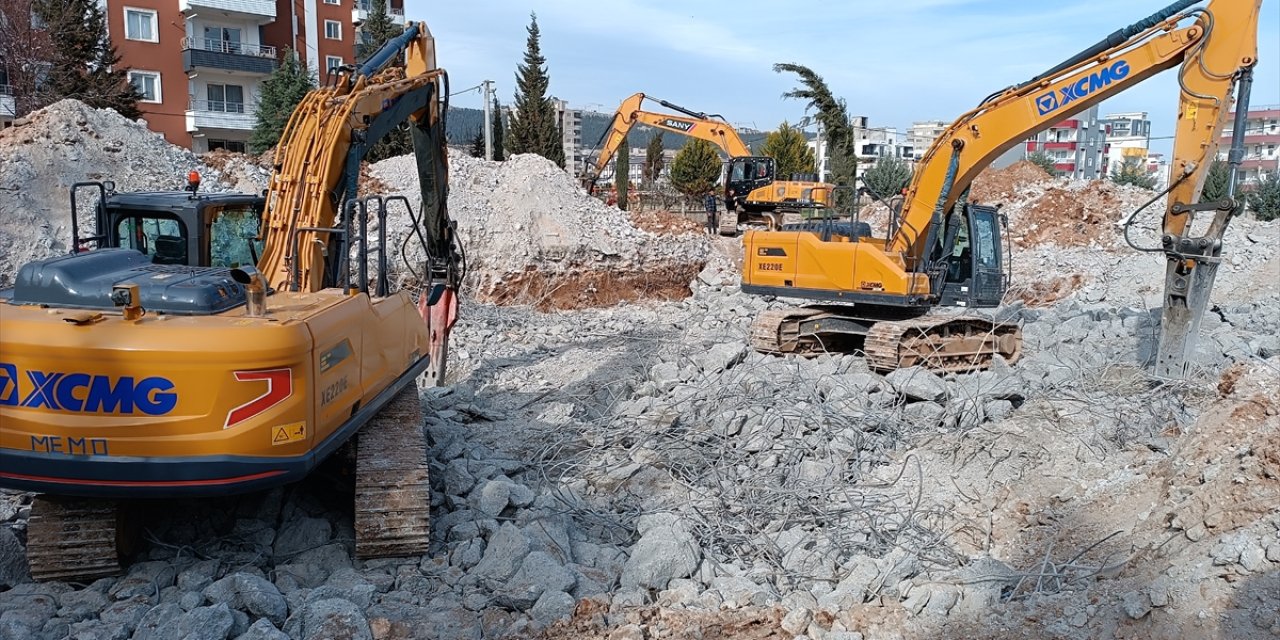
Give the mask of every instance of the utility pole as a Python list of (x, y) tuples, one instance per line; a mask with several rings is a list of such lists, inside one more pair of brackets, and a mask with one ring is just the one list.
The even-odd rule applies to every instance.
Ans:
[(491, 113), (492, 97), (492, 87), (493, 81), (486, 80), (482, 82), (483, 92), (483, 111), (484, 115), (483, 134), (485, 146), (485, 156), (486, 160), (493, 161), (493, 133), (492, 128), (493, 114)]

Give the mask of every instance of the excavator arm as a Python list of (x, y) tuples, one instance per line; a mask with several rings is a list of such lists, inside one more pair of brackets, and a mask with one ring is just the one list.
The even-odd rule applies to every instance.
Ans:
[[(752, 156), (751, 150), (732, 127), (719, 116), (693, 111), (665, 101), (651, 98), (642, 93), (637, 93), (622, 101), (598, 146), (602, 149), (594, 164), (589, 167), (583, 178), (583, 186), (592, 191), (596, 182), (634, 125), (640, 124), (709, 141), (717, 145), (731, 158)], [(663, 106), (685, 114), (680, 116), (650, 112), (642, 110), (644, 100), (656, 101)]]
[[(914, 272), (929, 261), (956, 204), (966, 198), (973, 179), (999, 155), (1074, 113), (1078, 113), (1161, 72), (1177, 67), (1181, 93), (1162, 248), (1169, 260), (1161, 340), (1156, 375), (1182, 377), (1219, 260), (1222, 234), (1229, 220), (1241, 210), (1234, 196), (1223, 203), (1196, 204), (1233, 100), (1233, 90), (1239, 83), (1238, 118), (1247, 111), (1248, 89), (1257, 56), (1257, 31), (1261, 0), (1212, 0), (1203, 8), (1191, 8), (1202, 0), (1180, 0), (1142, 21), (1120, 31), (1037, 78), (992, 95), (977, 108), (958, 118), (928, 150), (908, 189), (902, 212), (885, 245), (889, 255)], [(1193, 214), (1199, 211), (1214, 211), (1215, 216), (1204, 236), (1188, 236)], [(1242, 152), (1238, 137), (1244, 126), (1237, 124), (1232, 154), (1232, 186)]]
[(410, 125), (423, 204), (412, 235), (421, 241), (427, 260), (416, 273), (422, 287), (418, 306), (432, 333), (432, 377), (439, 383), (443, 380), (448, 334), (457, 317), (458, 300), (456, 292), (462, 277), (455, 227), (447, 212), (447, 151), (444, 123), (448, 107), (448, 76), (437, 64), (434, 39), (424, 22), (412, 24), (359, 67), (349, 66), (339, 69), (332, 83), (309, 92), (292, 114), (278, 146), (264, 214), (264, 247), (257, 269), (276, 290), (315, 291), (327, 286), (350, 287), (350, 282), (342, 282), (347, 255), (340, 255), (344, 243), (331, 241), (334, 233), (349, 233), (353, 225), (341, 215), (357, 193), (361, 161), (372, 146), (402, 122)]

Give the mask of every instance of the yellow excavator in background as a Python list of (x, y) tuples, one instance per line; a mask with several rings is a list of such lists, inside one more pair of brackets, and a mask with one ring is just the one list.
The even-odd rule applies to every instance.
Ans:
[[(1010, 276), (1002, 238), (1005, 219), (996, 207), (968, 201), (970, 184), (996, 157), (1034, 134), (1166, 70), (1178, 68), (1180, 102), (1169, 186), (1142, 209), (1168, 195), (1161, 246), (1132, 248), (1168, 257), (1160, 342), (1154, 371), (1159, 377), (1183, 378), (1219, 263), (1225, 227), (1244, 207), (1234, 188), (1243, 153), (1244, 122), (1257, 54), (1257, 34), (1261, 0), (1201, 0), (1179, 0), (1144, 20), (1123, 29), (1033, 79), (992, 94), (975, 109), (961, 116), (936, 140), (915, 171), (900, 211), (894, 212), (885, 236), (874, 236), (866, 223), (825, 221), (783, 225), (781, 230), (746, 233), (742, 290), (754, 294), (817, 300), (833, 304), (767, 311), (752, 325), (752, 345), (764, 352), (813, 352), (839, 347), (843, 338), (861, 339), (870, 366), (883, 371), (920, 364), (937, 370), (964, 371), (989, 367), (996, 353), (1012, 361), (1020, 354), (1020, 328), (982, 319), (928, 314), (937, 306), (996, 307), (1002, 300)], [(1233, 102), (1233, 90), (1238, 90), (1234, 136), (1229, 154), (1232, 187), (1224, 201), (1200, 203), (1199, 195)], [(1202, 231), (1192, 230), (1194, 215), (1212, 214)]]
[[(816, 176), (777, 176), (775, 159), (754, 155), (733, 127), (719, 115), (710, 115), (636, 93), (622, 102), (597, 146), (601, 149), (594, 163), (590, 163), (581, 181), (588, 192), (593, 192), (596, 183), (634, 125), (640, 124), (712, 142), (725, 152), (729, 158), (723, 184), (727, 214), (719, 220), (719, 232), (723, 235), (736, 235), (739, 222), (745, 221), (747, 216), (779, 211), (796, 211), (802, 208), (813, 209), (829, 206), (833, 185), (816, 181)], [(661, 114), (642, 110), (646, 99), (685, 115)]]
[[(436, 63), (435, 43), (425, 23), (414, 23), (362, 65), (342, 67), (332, 82), (309, 93), (293, 113), (277, 149), (267, 196), (201, 193), (195, 173), (186, 192), (116, 193), (109, 183), (83, 183), (72, 188), (73, 254), (22, 265), (13, 288), (0, 293), (0, 487), (37, 492), (29, 521), (27, 550), (35, 579), (86, 580), (119, 572), (135, 499), (226, 496), (274, 487), (303, 478), (343, 444), (356, 443), (355, 547), (359, 557), (420, 555), (429, 545), (429, 484), (417, 382), (424, 374), (437, 383), (443, 381), (447, 339), (458, 312), (457, 290), (465, 263), (448, 213), (445, 123), (449, 96), (447, 75)], [(388, 273), (387, 208), (407, 199), (357, 198), (359, 164), (369, 148), (393, 128), (407, 122), (412, 132), (423, 203), (407, 243), (416, 240), (427, 257), (423, 264), (405, 265), (417, 276), (412, 288), (395, 288)], [(97, 193), (95, 233), (82, 238), (76, 216), (76, 191), (86, 187)], [(367, 231), (371, 214), (380, 218), (376, 236)]]

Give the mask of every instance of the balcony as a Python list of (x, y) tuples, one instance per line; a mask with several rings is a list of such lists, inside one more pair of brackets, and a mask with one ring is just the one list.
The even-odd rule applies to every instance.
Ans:
[(184, 38), (182, 42), (184, 70), (189, 73), (199, 68), (214, 69), (238, 74), (267, 75), (276, 69), (278, 63), (275, 47), (200, 38)]
[(185, 14), (215, 11), (249, 18), (260, 24), (265, 24), (276, 19), (276, 0), (178, 0), (179, 10)]
[[(367, 20), (372, 9), (372, 3), (366, 0), (357, 0), (355, 8), (352, 11), (352, 21), (357, 27)], [(405, 18), (404, 9), (387, 6), (386, 11), (394, 24), (401, 25), (405, 25)]]
[(186, 128), (188, 132), (195, 132), (200, 130), (217, 129), (243, 131), (250, 131), (254, 128), (256, 117), (253, 106), (240, 102), (228, 102), (201, 100), (191, 100), (186, 115)]
[(5, 84), (0, 84), (0, 118), (10, 119), (16, 117), (16, 104), (12, 86)]

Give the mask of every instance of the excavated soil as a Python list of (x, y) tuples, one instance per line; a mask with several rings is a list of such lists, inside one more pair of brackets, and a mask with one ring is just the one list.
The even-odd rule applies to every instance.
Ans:
[(590, 270), (567, 273), (548, 273), (532, 269), (521, 274), (505, 276), (501, 283), (495, 283), (481, 299), (486, 302), (504, 305), (528, 305), (542, 311), (607, 307), (626, 302), (639, 301), (666, 301), (683, 299), (690, 294), (689, 284), (703, 268), (695, 264), (659, 267), (640, 273), (615, 272), (608, 270)]

